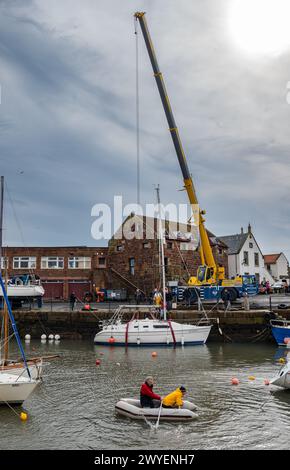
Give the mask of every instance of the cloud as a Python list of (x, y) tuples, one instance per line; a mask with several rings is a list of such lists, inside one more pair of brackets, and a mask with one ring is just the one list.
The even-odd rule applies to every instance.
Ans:
[[(0, 108), (0, 164), (13, 198), (22, 204), (16, 204), (27, 245), (94, 244), (90, 236), (91, 208), (95, 203), (112, 203), (114, 194), (122, 194), (126, 202), (136, 202), (135, 61), (135, 41), (132, 2), (73, 0), (43, 2), (34, 0), (29, 2), (11, 1), (1, 3), (0, 53), (2, 101)], [(286, 87), (290, 74), (288, 54), (274, 58), (251, 58), (241, 54), (235, 47), (229, 33), (228, 18), (229, 0), (200, 0), (193, 3), (182, 0), (177, 5), (173, 0), (145, 1), (139, 2), (140, 10), (146, 11), (149, 27), (201, 205), (207, 210), (207, 227), (219, 235), (233, 233), (251, 221), (263, 251), (279, 251), (281, 246), (287, 248), (290, 219), (289, 202), (289, 124), (290, 108), (286, 101)], [(182, 187), (182, 179), (141, 33), (139, 43), (141, 168), (142, 202), (154, 202), (153, 184), (161, 183), (161, 196), (165, 204), (186, 201), (186, 193), (177, 191)], [(12, 212), (7, 209), (6, 243), (21, 243), (14, 229)]]

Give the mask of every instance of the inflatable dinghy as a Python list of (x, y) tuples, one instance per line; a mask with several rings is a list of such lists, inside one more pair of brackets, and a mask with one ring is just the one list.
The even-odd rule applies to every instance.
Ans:
[[(160, 407), (160, 402), (154, 400), (156, 408), (142, 408), (140, 404), (140, 400), (127, 398), (122, 398), (115, 406), (116, 412), (121, 415), (134, 419), (141, 420), (145, 418), (148, 420), (157, 420), (159, 415)], [(188, 401), (184, 401), (183, 408), (162, 408), (160, 415), (160, 420), (183, 421), (189, 421), (197, 418), (199, 416), (192, 411), (196, 411), (197, 407), (192, 403)]]

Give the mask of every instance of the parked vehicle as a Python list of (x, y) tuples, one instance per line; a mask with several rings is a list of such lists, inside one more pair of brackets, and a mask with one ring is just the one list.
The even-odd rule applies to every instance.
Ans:
[(258, 291), (258, 284), (255, 275), (244, 275), (239, 277), (239, 282), (236, 281), (234, 284), (229, 283), (229, 286), (224, 285), (220, 285), (214, 286), (213, 285), (193, 287), (189, 286), (187, 287), (183, 286), (178, 288), (178, 300), (182, 296), (185, 301), (190, 305), (196, 303), (199, 297), (202, 301), (209, 301), (213, 300), (217, 301), (221, 300), (225, 301), (226, 297), (226, 294), (230, 296), (229, 300), (232, 302), (236, 301), (238, 298), (242, 298), (246, 293), (249, 297), (257, 295)]
[(280, 281), (277, 281), (273, 284), (272, 284), (271, 288), (274, 293), (277, 293), (286, 292), (288, 288), (287, 282), (283, 280), (278, 280)]

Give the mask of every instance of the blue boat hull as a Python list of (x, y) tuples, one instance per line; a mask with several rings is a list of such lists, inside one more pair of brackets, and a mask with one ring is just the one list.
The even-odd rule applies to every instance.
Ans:
[(272, 333), (276, 341), (279, 346), (286, 346), (285, 341), (284, 343), (285, 338), (290, 338), (290, 328), (285, 327), (281, 326), (272, 326)]

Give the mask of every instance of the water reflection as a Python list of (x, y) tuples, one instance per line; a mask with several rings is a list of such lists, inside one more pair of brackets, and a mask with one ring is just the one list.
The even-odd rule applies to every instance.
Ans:
[[(61, 358), (51, 362), (45, 369), (44, 382), (25, 405), (29, 418), (26, 423), (21, 423), (10, 410), (4, 407), (0, 409), (0, 448), (111, 449), (135, 448), (168, 449), (240, 449), (279, 448), (286, 449), (290, 447), (287, 437), (290, 430), (290, 393), (264, 384), (264, 379), (273, 377), (281, 366), (278, 362), (280, 355), (288, 351), (270, 345), (216, 344), (179, 348), (155, 348), (158, 357), (152, 358), (152, 348), (130, 348), (94, 346), (91, 342), (79, 341), (62, 341), (58, 344), (41, 344), (40, 340), (26, 345), (28, 353), (59, 353)], [(199, 407), (199, 417), (197, 421), (178, 424), (162, 422), (157, 433), (153, 433), (146, 423), (118, 417), (113, 409), (115, 404), (121, 397), (138, 397), (140, 385), (145, 376), (150, 374), (156, 378), (155, 390), (162, 395), (181, 385), (185, 385), (189, 396)], [(240, 379), (240, 386), (231, 386), (231, 379), (234, 375)], [(96, 367), (96, 358), (102, 363)], [(248, 380), (250, 375), (256, 378), (252, 381)]]

